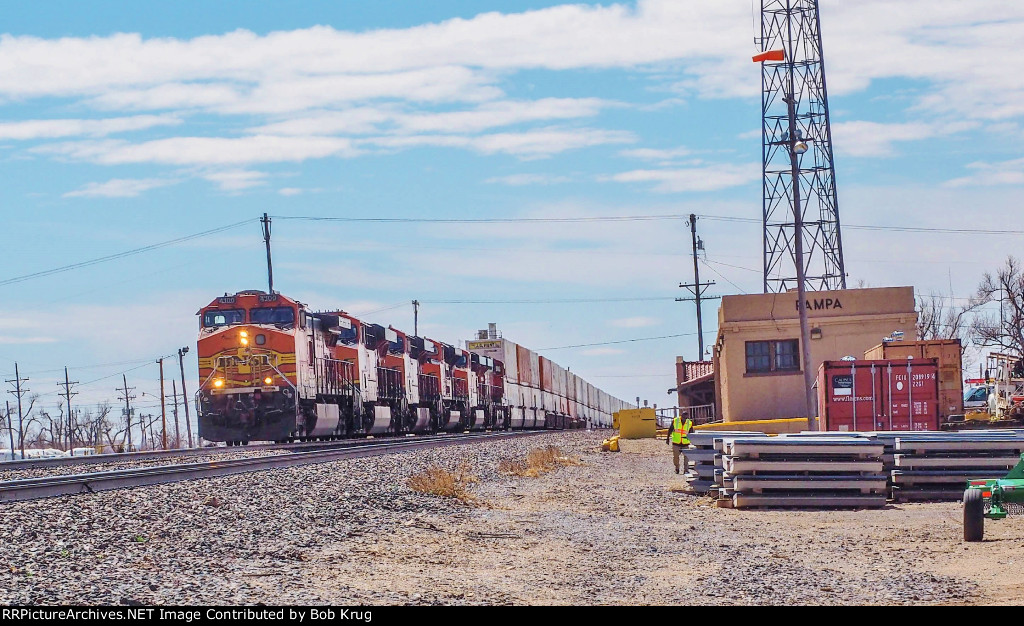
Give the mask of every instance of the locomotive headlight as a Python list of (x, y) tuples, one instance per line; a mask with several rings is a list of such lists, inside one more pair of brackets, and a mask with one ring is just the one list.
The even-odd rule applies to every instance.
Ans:
[(245, 337), (241, 337), (240, 340), (240, 344), (244, 346), (247, 346), (249, 343), (248, 339)]
[(214, 382), (214, 386), (217, 388), (222, 388), (224, 385), (224, 380), (222, 379), (216, 379)]
[(239, 332), (240, 342), (241, 345), (246, 346), (249, 344), (248, 335), (247, 331), (243, 330)]
[(267, 376), (269, 377), (265, 377), (263, 381), (265, 385), (271, 385), (273, 381), (271, 377)]

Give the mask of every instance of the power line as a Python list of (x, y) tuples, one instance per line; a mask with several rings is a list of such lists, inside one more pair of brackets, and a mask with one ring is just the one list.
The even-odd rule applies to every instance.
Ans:
[(44, 277), (127, 257), (146, 252), (182, 243), (202, 237), (232, 229), (242, 225), (253, 223), (253, 218), (244, 221), (157, 243), (85, 261), (46, 270), (0, 280), (0, 287), (21, 282), (32, 279)]
[(676, 214), (664, 214), (661, 215), (600, 216), (534, 218), (530, 217), (472, 218), (423, 218), (347, 217), (325, 216), (272, 216), (273, 218), (282, 220), (338, 222), (353, 223), (428, 223), (461, 224), (526, 223), (569, 223), (592, 222), (620, 222), (674, 220), (686, 219), (686, 215)]
[[(312, 216), (271, 216), (283, 220), (341, 222), (350, 223), (414, 223), (469, 224), (524, 223), (576, 223), (599, 222), (630, 222), (680, 220), (689, 219), (687, 214), (660, 214), (654, 215), (598, 216), (562, 217), (548, 217), (544, 218), (530, 217), (468, 218), (358, 217)], [(1007, 235), (1017, 235), (1024, 234), (1024, 230), (949, 228), (943, 228), (891, 225), (872, 225), (844, 224), (842, 228), (873, 231), (910, 232), (950, 234)], [(696, 214), (699, 218), (715, 221), (761, 224), (761, 219), (737, 216), (721, 215)]]
[[(680, 333), (675, 335), (661, 335), (657, 337), (639, 337), (635, 339), (623, 339), (616, 341), (601, 341), (597, 343), (580, 343), (573, 345), (559, 345), (552, 347), (541, 347), (537, 348), (538, 353), (542, 350), (563, 350), (572, 347), (589, 347), (593, 345), (612, 345), (618, 343), (632, 343), (635, 341), (652, 341), (656, 339), (673, 339), (677, 337), (692, 337), (697, 333)], [(705, 335), (715, 335), (719, 331), (707, 331)]]
[(632, 297), (610, 298), (580, 298), (558, 299), (519, 299), (497, 300), (425, 300), (420, 302), (426, 304), (547, 304), (580, 303), (615, 302), (664, 301), (674, 301), (675, 297)]

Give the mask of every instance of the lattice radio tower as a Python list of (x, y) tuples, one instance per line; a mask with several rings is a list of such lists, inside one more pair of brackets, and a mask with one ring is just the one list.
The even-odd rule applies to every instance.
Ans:
[(767, 58), (762, 64), (763, 244), (764, 292), (783, 292), (798, 287), (798, 266), (802, 263), (805, 289), (818, 291), (846, 288), (846, 276), (843, 259), (818, 4), (817, 0), (761, 0), (761, 30), (755, 43)]

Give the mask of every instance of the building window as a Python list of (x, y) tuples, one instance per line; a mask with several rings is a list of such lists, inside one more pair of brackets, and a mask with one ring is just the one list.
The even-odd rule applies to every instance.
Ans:
[(799, 343), (795, 338), (791, 340), (771, 341), (749, 341), (745, 343), (746, 355), (746, 373), (762, 373), (780, 371), (798, 371), (800, 366)]

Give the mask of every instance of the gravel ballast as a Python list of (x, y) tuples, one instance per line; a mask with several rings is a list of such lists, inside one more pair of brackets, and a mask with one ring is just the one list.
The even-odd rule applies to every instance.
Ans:
[[(472, 443), (205, 480), (8, 504), (0, 512), (0, 602), (7, 604), (463, 604), (896, 604), (997, 602), (997, 579), (1005, 588), (1021, 576), (1004, 563), (1024, 556), (1024, 525), (1019, 518), (987, 523), (988, 543), (962, 544), (958, 503), (931, 503), (891, 506), (878, 510), (735, 510), (715, 508), (710, 499), (679, 492), (684, 482), (672, 473), (670, 448), (657, 441), (624, 441), (621, 454), (595, 451), (605, 433), (547, 433), (521, 439)], [(406, 486), (409, 476), (433, 464), (452, 469), (465, 462), (480, 481), (472, 486), (477, 505), (416, 493)], [(534, 478), (503, 476), (496, 471), (500, 460), (522, 457), (540, 445), (555, 445), (582, 462)]]

